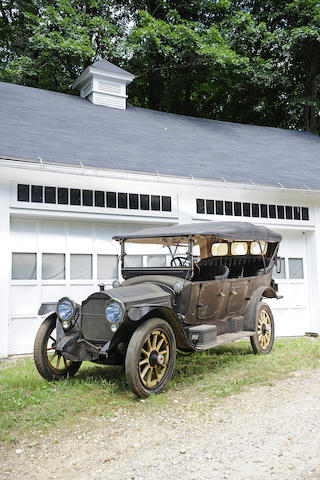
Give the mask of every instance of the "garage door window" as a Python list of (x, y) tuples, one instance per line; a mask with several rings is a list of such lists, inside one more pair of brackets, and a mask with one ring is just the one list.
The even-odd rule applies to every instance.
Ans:
[(92, 279), (92, 254), (70, 254), (70, 278), (76, 280), (87, 279)]
[(114, 279), (118, 278), (118, 257), (115, 255), (99, 255), (101, 254), (97, 255), (97, 277), (99, 280), (102, 279)]
[(65, 254), (45, 253), (42, 256), (42, 280), (54, 280), (65, 279)]
[(164, 255), (148, 255), (147, 258), (147, 266), (150, 267), (165, 267), (166, 265), (166, 256)]
[(303, 279), (304, 277), (303, 264), (303, 259), (301, 258), (289, 258), (289, 278), (292, 279)]
[(126, 255), (124, 258), (124, 266), (127, 267), (136, 267), (138, 268), (143, 266), (143, 257), (140, 255)]
[(32, 280), (36, 279), (37, 266), (37, 262), (36, 253), (12, 253), (12, 280)]

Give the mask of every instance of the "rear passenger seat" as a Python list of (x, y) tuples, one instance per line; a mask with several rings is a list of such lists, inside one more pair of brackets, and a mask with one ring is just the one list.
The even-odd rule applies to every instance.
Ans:
[[(253, 276), (258, 274), (260, 270), (264, 267), (262, 258), (259, 256), (216, 256), (202, 259), (197, 263), (200, 269), (200, 272), (195, 266), (195, 271), (193, 279), (194, 281), (205, 280), (212, 280), (221, 275), (224, 275), (225, 270), (224, 266), (229, 268), (228, 278), (232, 278)], [(267, 266), (270, 262), (270, 258), (265, 257), (265, 262)]]

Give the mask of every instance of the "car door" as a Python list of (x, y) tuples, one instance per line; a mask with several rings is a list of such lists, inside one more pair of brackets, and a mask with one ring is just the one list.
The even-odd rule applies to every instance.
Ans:
[(246, 297), (248, 288), (248, 278), (239, 278), (237, 279), (232, 279), (230, 283), (230, 288), (228, 297), (227, 310), (227, 315), (238, 316), (243, 315), (247, 305)]
[(197, 317), (201, 324), (214, 324), (216, 319), (224, 318), (226, 314), (226, 308), (227, 307), (231, 281), (227, 279), (223, 280), (217, 280), (201, 281), (199, 287), (199, 293), (197, 309)]

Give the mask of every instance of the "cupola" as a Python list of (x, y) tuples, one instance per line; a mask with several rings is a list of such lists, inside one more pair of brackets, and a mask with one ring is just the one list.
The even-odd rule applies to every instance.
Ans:
[(127, 85), (131, 83), (135, 76), (115, 65), (104, 59), (102, 59), (95, 62), (84, 70), (71, 86), (80, 90), (80, 96), (87, 99), (94, 104), (121, 109), (126, 109), (126, 101), (127, 97), (126, 90)]

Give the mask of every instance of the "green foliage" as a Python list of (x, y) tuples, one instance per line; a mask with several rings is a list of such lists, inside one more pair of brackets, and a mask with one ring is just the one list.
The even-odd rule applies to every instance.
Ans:
[(320, 132), (319, 114), (320, 44), (320, 3), (316, 0), (195, 0), (191, 2), (181, 2), (177, 0), (108, 0), (0, 0), (0, 80), (8, 81), (60, 91), (70, 91), (70, 85), (80, 71), (96, 59), (104, 57), (137, 75), (130, 88), (130, 100), (134, 105), (178, 113), (225, 120), (303, 129), (316, 133)]

